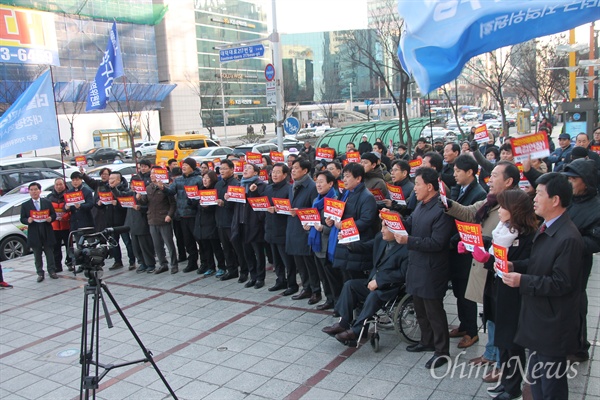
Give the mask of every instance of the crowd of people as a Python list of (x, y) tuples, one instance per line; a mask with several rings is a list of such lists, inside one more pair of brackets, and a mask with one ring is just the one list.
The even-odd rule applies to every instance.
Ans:
[[(113, 234), (114, 242), (124, 242), (129, 269), (141, 273), (180, 273), (195, 273), (225, 281), (235, 279), (246, 288), (262, 289), (271, 266), (277, 279), (267, 291), (279, 292), (295, 301), (305, 300), (319, 310), (331, 310), (340, 321), (322, 330), (343, 343), (356, 342), (365, 321), (404, 287), (413, 299), (422, 340), (406, 348), (410, 352), (433, 352), (425, 367), (437, 369), (450, 361), (450, 338), (458, 338), (457, 348), (466, 349), (479, 341), (478, 303), (483, 305), (483, 317), (488, 335), (485, 353), (469, 362), (490, 367), (483, 379), (493, 384), (489, 393), (497, 399), (520, 399), (524, 377), (521, 370), (529, 350), (529, 376), (534, 398), (568, 398), (567, 363), (588, 360), (586, 284), (592, 268), (592, 254), (600, 250), (600, 211), (598, 193), (599, 158), (591, 146), (600, 145), (600, 127), (593, 132), (594, 143), (582, 132), (573, 143), (561, 134), (558, 149), (543, 160), (525, 160), (521, 168), (515, 164), (509, 137), (497, 148), (493, 137), (484, 145), (418, 141), (411, 159), (421, 158), (420, 168), (411, 168), (405, 145), (392, 152), (379, 140), (371, 144), (365, 135), (358, 147), (348, 142), (346, 152), (329, 161), (315, 159), (315, 150), (309, 143), (297, 154), (289, 154), (287, 163), (272, 163), (269, 156), (263, 156), (262, 165), (243, 163), (243, 156), (233, 155), (215, 165), (190, 159), (168, 161), (169, 182), (159, 178), (158, 167), (145, 160), (139, 161), (139, 171), (129, 182), (106, 166), (95, 181), (82, 171), (71, 174), (71, 190), (60, 177), (48, 198), (40, 198), (40, 184), (29, 184), (31, 199), (21, 207), (21, 223), (28, 225), (28, 245), (33, 249), (38, 283), (44, 280), (42, 252), (46, 259), (46, 271), (53, 280), (63, 268), (63, 252), (69, 233), (88, 226), (98, 231), (107, 227), (130, 226), (130, 233)], [(458, 233), (455, 221), (480, 224), (484, 246), (468, 249)], [(460, 326), (449, 327), (443, 301), (450, 286), (456, 300)], [(246, 199), (267, 197), (269, 204), (261, 211), (254, 211), (251, 204), (233, 195), (231, 187), (241, 187)], [(392, 232), (379, 216), (382, 211), (400, 215), (405, 232)], [(353, 219), (361, 240), (344, 244), (342, 220)], [(317, 224), (302, 224), (297, 211), (310, 208), (318, 209), (320, 220)], [(110, 250), (111, 270), (124, 269), (124, 256), (119, 245)], [(326, 213), (327, 199), (344, 202), (343, 215), (337, 219)], [(508, 269), (502, 273), (495, 248), (507, 248)], [(207, 203), (189, 193), (215, 189), (215, 200)], [(64, 252), (64, 265), (70, 270), (77, 268), (70, 252)], [(78, 192), (80, 201), (67, 204), (65, 196)], [(360, 162), (348, 162), (346, 155), (360, 153)], [(390, 192), (402, 193), (404, 201), (393, 198)], [(123, 197), (136, 199), (124, 208)], [(361, 312), (353, 312), (360, 303)]]

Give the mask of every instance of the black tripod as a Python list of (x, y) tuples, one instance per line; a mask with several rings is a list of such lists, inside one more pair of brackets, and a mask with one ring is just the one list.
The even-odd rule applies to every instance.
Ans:
[[(84, 303), (82, 329), (80, 357), (81, 368), (80, 399), (89, 399), (90, 395), (94, 399), (100, 382), (108, 372), (113, 369), (141, 363), (150, 362), (173, 398), (177, 399), (176, 395), (152, 358), (152, 354), (144, 345), (106, 285), (101, 281), (102, 270), (86, 271), (89, 279), (87, 284), (84, 288)], [(138, 360), (117, 364), (103, 364), (99, 362), (99, 335), (100, 305), (101, 303), (109, 329), (113, 326), (107, 306), (103, 296), (103, 292), (107, 295), (115, 308), (138, 344), (145, 357)], [(91, 327), (88, 335), (88, 308), (90, 295), (93, 299)], [(91, 365), (95, 367), (92, 372), (90, 376)]]

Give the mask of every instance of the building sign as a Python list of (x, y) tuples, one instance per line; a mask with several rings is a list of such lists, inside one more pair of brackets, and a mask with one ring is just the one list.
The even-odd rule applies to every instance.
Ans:
[(223, 73), (221, 74), (215, 74), (216, 79), (217, 78), (233, 80), (244, 80), (242, 79), (251, 80), (257, 80), (259, 76), (255, 75), (246, 75), (239, 73)]
[(264, 57), (265, 47), (261, 44), (253, 45), (235, 48), (223, 49), (219, 51), (220, 62), (222, 63), (234, 61), (251, 58)]
[(54, 19), (54, 14), (0, 5), (0, 62), (22, 64), (44, 64), (60, 66)]
[(252, 23), (242, 20), (232, 18), (222, 17), (213, 17), (212, 16), (211, 21), (224, 24), (238, 26), (248, 28), (252, 28), (252, 29), (256, 28), (256, 25)]
[(262, 101), (255, 99), (229, 99), (228, 104), (231, 105), (260, 105)]

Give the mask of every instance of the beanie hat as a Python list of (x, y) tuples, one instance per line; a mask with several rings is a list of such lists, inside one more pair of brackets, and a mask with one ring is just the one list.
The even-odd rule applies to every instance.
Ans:
[(187, 164), (188, 166), (194, 170), (196, 169), (197, 165), (197, 163), (195, 159), (191, 157), (187, 157), (181, 162)]

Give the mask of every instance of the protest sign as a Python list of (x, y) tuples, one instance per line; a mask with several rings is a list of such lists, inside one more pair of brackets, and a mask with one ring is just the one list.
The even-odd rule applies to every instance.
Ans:
[(330, 218), (337, 222), (341, 221), (344, 211), (346, 203), (342, 201), (329, 198), (324, 198), (324, 218)]

